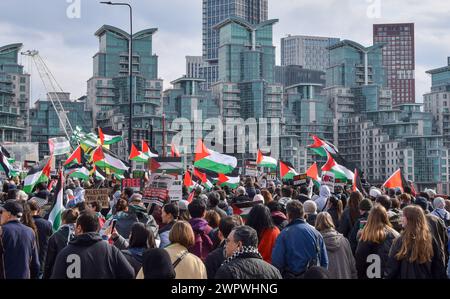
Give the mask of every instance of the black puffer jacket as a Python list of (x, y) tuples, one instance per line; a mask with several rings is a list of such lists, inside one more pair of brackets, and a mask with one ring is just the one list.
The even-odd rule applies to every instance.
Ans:
[(250, 253), (242, 253), (236, 257), (228, 263), (223, 264), (219, 269), (216, 274), (215, 279), (281, 279), (282, 277), (278, 269), (263, 260), (258, 254)]
[(70, 240), (74, 237), (74, 225), (64, 225), (56, 232), (49, 238), (45, 263), (43, 279), (50, 279), (52, 272), (58, 253), (62, 251), (66, 246)]
[[(81, 278), (82, 279), (135, 279), (135, 272), (133, 268), (119, 249), (105, 242), (98, 233), (86, 233), (78, 236), (73, 240), (58, 254), (51, 278), (56, 279)], [(67, 273), (74, 274), (68, 278)], [(77, 267), (77, 261), (79, 266)]]

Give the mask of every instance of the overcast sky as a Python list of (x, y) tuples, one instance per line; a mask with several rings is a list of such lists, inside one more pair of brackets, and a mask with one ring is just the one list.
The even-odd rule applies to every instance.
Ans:
[[(426, 70), (444, 66), (450, 53), (450, 1), (444, 0), (269, 0), (269, 18), (278, 18), (279, 22), (274, 29), (274, 43), (277, 48), (277, 63), (280, 63), (279, 50), (280, 38), (290, 34), (329, 36), (353, 40), (367, 46), (372, 44), (372, 24), (377, 23), (404, 22), (414, 22), (416, 33), (416, 74), (417, 100), (422, 102), (422, 94), (428, 91), (430, 86), (430, 78), (425, 74)], [(128, 10), (124, 7), (114, 7), (102, 5), (95, 0), (79, 0), (81, 5), (80, 18), (68, 18), (67, 9), (70, 3), (78, 0), (0, 0), (0, 45), (19, 42), (24, 43), (24, 49), (38, 49), (62, 87), (76, 98), (86, 94), (86, 82), (92, 75), (92, 57), (98, 49), (98, 41), (93, 33), (104, 24), (116, 26), (128, 31)], [(134, 31), (155, 27), (159, 30), (154, 36), (153, 50), (159, 57), (159, 77), (163, 79), (165, 88), (171, 87), (169, 82), (185, 74), (185, 55), (201, 55), (202, 47), (202, 0), (135, 0), (131, 2), (134, 8)], [(44, 96), (45, 92), (35, 70), (31, 70), (33, 75), (32, 97), (33, 101)], [(28, 70), (30, 62), (24, 57), (22, 62)]]

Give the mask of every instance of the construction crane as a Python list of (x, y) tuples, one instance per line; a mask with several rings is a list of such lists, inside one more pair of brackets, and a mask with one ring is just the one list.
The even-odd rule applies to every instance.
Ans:
[(21, 53), (21, 55), (28, 56), (32, 59), (38, 71), (40, 77), (42, 81), (43, 85), (54, 108), (60, 123), (69, 142), (73, 133), (73, 129), (66, 112), (59, 98), (59, 93), (64, 92), (45, 62), (37, 50), (29, 50)]

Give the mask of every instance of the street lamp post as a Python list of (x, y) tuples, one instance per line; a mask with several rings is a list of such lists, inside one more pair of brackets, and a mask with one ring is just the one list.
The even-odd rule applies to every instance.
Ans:
[(132, 113), (133, 109), (132, 92), (132, 84), (133, 64), (132, 60), (133, 42), (133, 36), (132, 13), (132, 7), (130, 4), (126, 3), (122, 3), (107, 1), (102, 1), (101, 4), (113, 5), (120, 6), (128, 6), (130, 11), (130, 28), (129, 51), (129, 111), (129, 128), (128, 132), (129, 138), (128, 140), (129, 152), (131, 152), (132, 144)]

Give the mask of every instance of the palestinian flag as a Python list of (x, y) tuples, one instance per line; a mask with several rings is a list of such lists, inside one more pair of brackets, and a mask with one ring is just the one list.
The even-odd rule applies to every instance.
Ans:
[(126, 178), (125, 177), (123, 174), (116, 173), (111, 174), (118, 180), (120, 181)]
[(64, 137), (55, 137), (57, 138), (52, 138), (48, 139), (49, 148), (50, 150), (50, 154), (55, 156), (69, 153), (71, 150), (71, 146), (69, 141)]
[(4, 169), (3, 170), (5, 173), (7, 178), (16, 176), (19, 174), (18, 171), (14, 170), (11, 164), (10, 165), (10, 160), (0, 149), (0, 169)]
[(172, 144), (171, 147), (171, 156), (174, 157), (181, 157), (181, 156), (177, 148), (176, 148), (174, 144)]
[(291, 163), (287, 162), (280, 161), (280, 175), (282, 180), (293, 180), (294, 176), (298, 175), (298, 174), (293, 167)]
[(81, 127), (77, 126), (73, 132), (72, 138), (71, 139), (82, 146), (83, 150), (87, 152), (89, 150), (88, 149), (97, 147), (98, 143), (98, 136), (93, 133), (89, 133), (87, 134), (83, 132)]
[(334, 158), (333, 155), (328, 152), (327, 155), (328, 155), (328, 159), (326, 164), (322, 167), (322, 171), (325, 172), (330, 172), (334, 173), (336, 179), (344, 180), (353, 181), (354, 175), (355, 174), (351, 171), (344, 165), (338, 164)]
[(201, 185), (205, 187), (205, 189), (209, 190), (213, 188), (213, 184), (211, 182), (208, 178), (207, 175), (196, 168), (194, 168), (194, 177), (196, 177), (199, 181), (200, 179)]
[(93, 176), (96, 179), (102, 181), (106, 180), (107, 175), (106, 174), (104, 171), (99, 168), (97, 168), (94, 164), (94, 167), (90, 170), (89, 175), (89, 176)]
[(220, 186), (227, 186), (232, 189), (236, 189), (240, 184), (240, 178), (239, 176), (233, 177), (231, 176), (227, 176), (223, 174), (219, 174), (218, 180), (217, 183)]
[(112, 156), (112, 154), (104, 153), (101, 146), (100, 146), (93, 152), (92, 157), (92, 161), (97, 167), (110, 169), (113, 173), (121, 174), (122, 176), (127, 170), (128, 172), (129, 167), (121, 160)]
[(65, 171), (65, 174), (69, 176), (69, 177), (76, 178), (83, 180), (88, 180), (90, 175), (89, 171), (86, 167), (82, 166), (83, 167), (76, 167)]
[(404, 190), (404, 178), (402, 178), (402, 176), (401, 169), (399, 169), (381, 186), (389, 189), (391, 189), (400, 188), (403, 193)]
[(74, 163), (79, 164), (83, 164), (87, 161), (84, 160), (84, 152), (81, 146), (78, 146), (77, 148), (70, 156), (66, 161), (64, 164), (64, 166), (69, 165)]
[(152, 158), (150, 162), (150, 169), (152, 173), (161, 173), (165, 172), (166, 174), (175, 175), (182, 175), (184, 171), (183, 165), (180, 158), (166, 157), (159, 157), (155, 158)]
[(278, 164), (277, 160), (269, 156), (265, 156), (260, 150), (258, 150), (257, 159), (257, 166), (261, 167), (265, 167), (273, 169), (276, 169)]
[(198, 140), (195, 153), (195, 159), (194, 166), (198, 168), (213, 171), (218, 173), (222, 173), (227, 174), (231, 172), (236, 168), (237, 164), (237, 160), (235, 157), (219, 153), (209, 149), (207, 149), (202, 140)]
[(313, 183), (315, 185), (319, 188), (321, 184), (321, 179), (319, 175), (318, 167), (316, 161), (307, 171), (306, 173)]
[(155, 152), (152, 152), (150, 148), (147, 143), (143, 139), (142, 142), (142, 152), (149, 158), (159, 157), (157, 156), (159, 155)]
[(98, 134), (100, 141), (101, 145), (111, 145), (119, 142), (123, 140), (122, 133), (117, 131), (115, 131), (111, 128), (98, 128)]
[(52, 224), (53, 233), (54, 232), (58, 231), (58, 230), (62, 224), (62, 220), (61, 215), (64, 210), (63, 200), (64, 196), (64, 176), (62, 172), (60, 170), (58, 182), (55, 190), (56, 200), (54, 205), (49, 215), (48, 221)]
[(27, 193), (27, 194), (31, 194), (35, 186), (36, 185), (43, 182), (47, 182), (48, 181), (50, 177), (51, 165), (52, 157), (49, 157), (43, 161), (39, 164), (31, 168), (27, 175), (27, 176), (24, 181), (24, 187), (23, 191)]
[(313, 144), (308, 146), (308, 148), (315, 152), (318, 155), (322, 157), (327, 157), (327, 153), (335, 154), (339, 153), (336, 147), (332, 144), (326, 141), (321, 139), (315, 135), (311, 135), (312, 139), (313, 137), (314, 142)]
[(129, 160), (139, 162), (148, 162), (149, 157), (145, 153), (138, 150), (134, 144), (132, 144), (131, 151), (129, 158)]
[(192, 179), (191, 175), (189, 171), (186, 171), (185, 175), (184, 176), (183, 185), (189, 189), (193, 188), (194, 184), (192, 180)]
[(193, 190), (189, 195), (187, 199), (188, 203), (191, 203), (193, 201), (195, 194), (195, 190)]
[(264, 204), (264, 202), (262, 201), (247, 201), (249, 202), (244, 202), (232, 204), (233, 214), (235, 215), (239, 215), (243, 218), (246, 219), (246, 218), (250, 212), (253, 207), (260, 204)]

